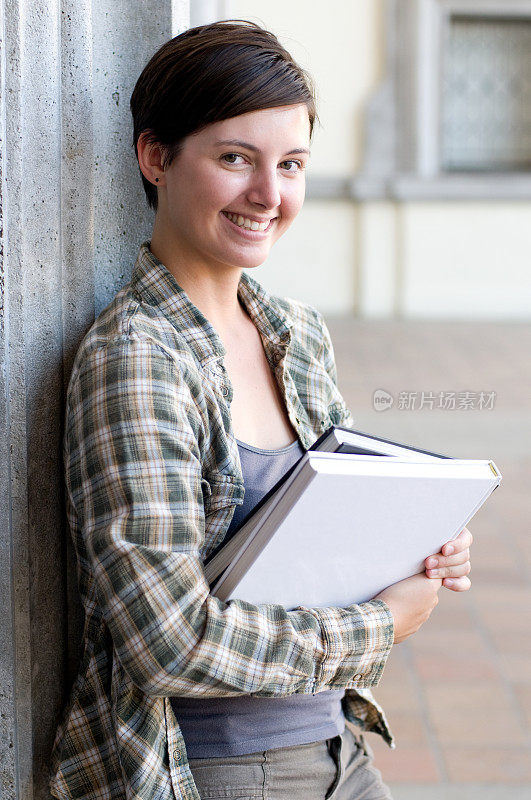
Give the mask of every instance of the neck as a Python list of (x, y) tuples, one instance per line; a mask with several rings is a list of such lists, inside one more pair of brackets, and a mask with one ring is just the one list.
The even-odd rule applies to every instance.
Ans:
[(155, 224), (150, 244), (150, 250), (175, 278), (180, 287), (184, 290), (192, 302), (211, 323), (219, 333), (233, 329), (242, 321), (242, 316), (247, 316), (239, 301), (237, 292), (242, 270), (241, 268), (199, 263), (186, 251), (182, 244), (160, 234)]

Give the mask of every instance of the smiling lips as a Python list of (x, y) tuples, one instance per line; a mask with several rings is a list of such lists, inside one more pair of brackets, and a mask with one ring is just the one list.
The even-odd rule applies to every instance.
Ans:
[(271, 219), (261, 222), (239, 215), (225, 211), (221, 212), (232, 222), (239, 227), (254, 231), (261, 231), (263, 232), (268, 229), (272, 221)]

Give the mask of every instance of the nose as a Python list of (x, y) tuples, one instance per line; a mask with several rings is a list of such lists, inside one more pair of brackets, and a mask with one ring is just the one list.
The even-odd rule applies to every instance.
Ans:
[(255, 171), (248, 191), (248, 198), (250, 202), (267, 210), (272, 210), (277, 208), (281, 202), (281, 196), (279, 182), (279, 178), (276, 167), (273, 169), (265, 167)]

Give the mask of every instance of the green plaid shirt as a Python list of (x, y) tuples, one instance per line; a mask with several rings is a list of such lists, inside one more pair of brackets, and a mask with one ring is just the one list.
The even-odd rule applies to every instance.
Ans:
[[(85, 613), (81, 667), (56, 737), (52, 760), (51, 792), (55, 797), (97, 800), (200, 800), (187, 761), (184, 741), (168, 698), (175, 695), (207, 697), (248, 693), (273, 697), (346, 688), (346, 718), (392, 742), (384, 717), (369, 691), (379, 680), (393, 642), (393, 620), (387, 604), (379, 600), (343, 608), (298, 608), (289, 612), (277, 605), (253, 605), (242, 599), (224, 603), (209, 594), (202, 563), (224, 537), (236, 505), (242, 502), (244, 492), (241, 468), (230, 416), (232, 389), (223, 365), (224, 346), (211, 325), (143, 242), (141, 247), (130, 283), (120, 292), (92, 326), (78, 351), (69, 385), (64, 446), (69, 521), (77, 557), (79, 586)], [(331, 423), (351, 425), (353, 421), (339, 392), (330, 337), (320, 313), (300, 302), (270, 296), (244, 272), (237, 293), (259, 332), (294, 429), (306, 449)]]

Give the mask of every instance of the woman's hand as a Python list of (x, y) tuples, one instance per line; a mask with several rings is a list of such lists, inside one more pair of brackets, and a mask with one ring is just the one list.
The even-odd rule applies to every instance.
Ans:
[(399, 643), (415, 633), (428, 618), (438, 602), (437, 592), (441, 587), (441, 580), (428, 579), (424, 574), (420, 573), (393, 584), (378, 594), (374, 599), (379, 599), (385, 601), (393, 615), (394, 623), (394, 644)]
[(471, 580), (467, 577), (471, 570), (469, 546), (472, 544), (473, 538), (469, 530), (465, 527), (457, 537), (443, 545), (440, 552), (425, 559), (426, 577), (431, 578), (442, 579), (442, 585), (454, 591), (467, 591), (471, 585)]
[(414, 634), (429, 617), (438, 600), (437, 593), (442, 585), (455, 591), (467, 591), (471, 584), (467, 576), (471, 570), (469, 548), (473, 540), (469, 530), (465, 527), (456, 538), (444, 544), (440, 552), (425, 559), (426, 572), (418, 574), (390, 586), (384, 590), (373, 599), (385, 600), (393, 615), (395, 632), (394, 644), (400, 642)]

